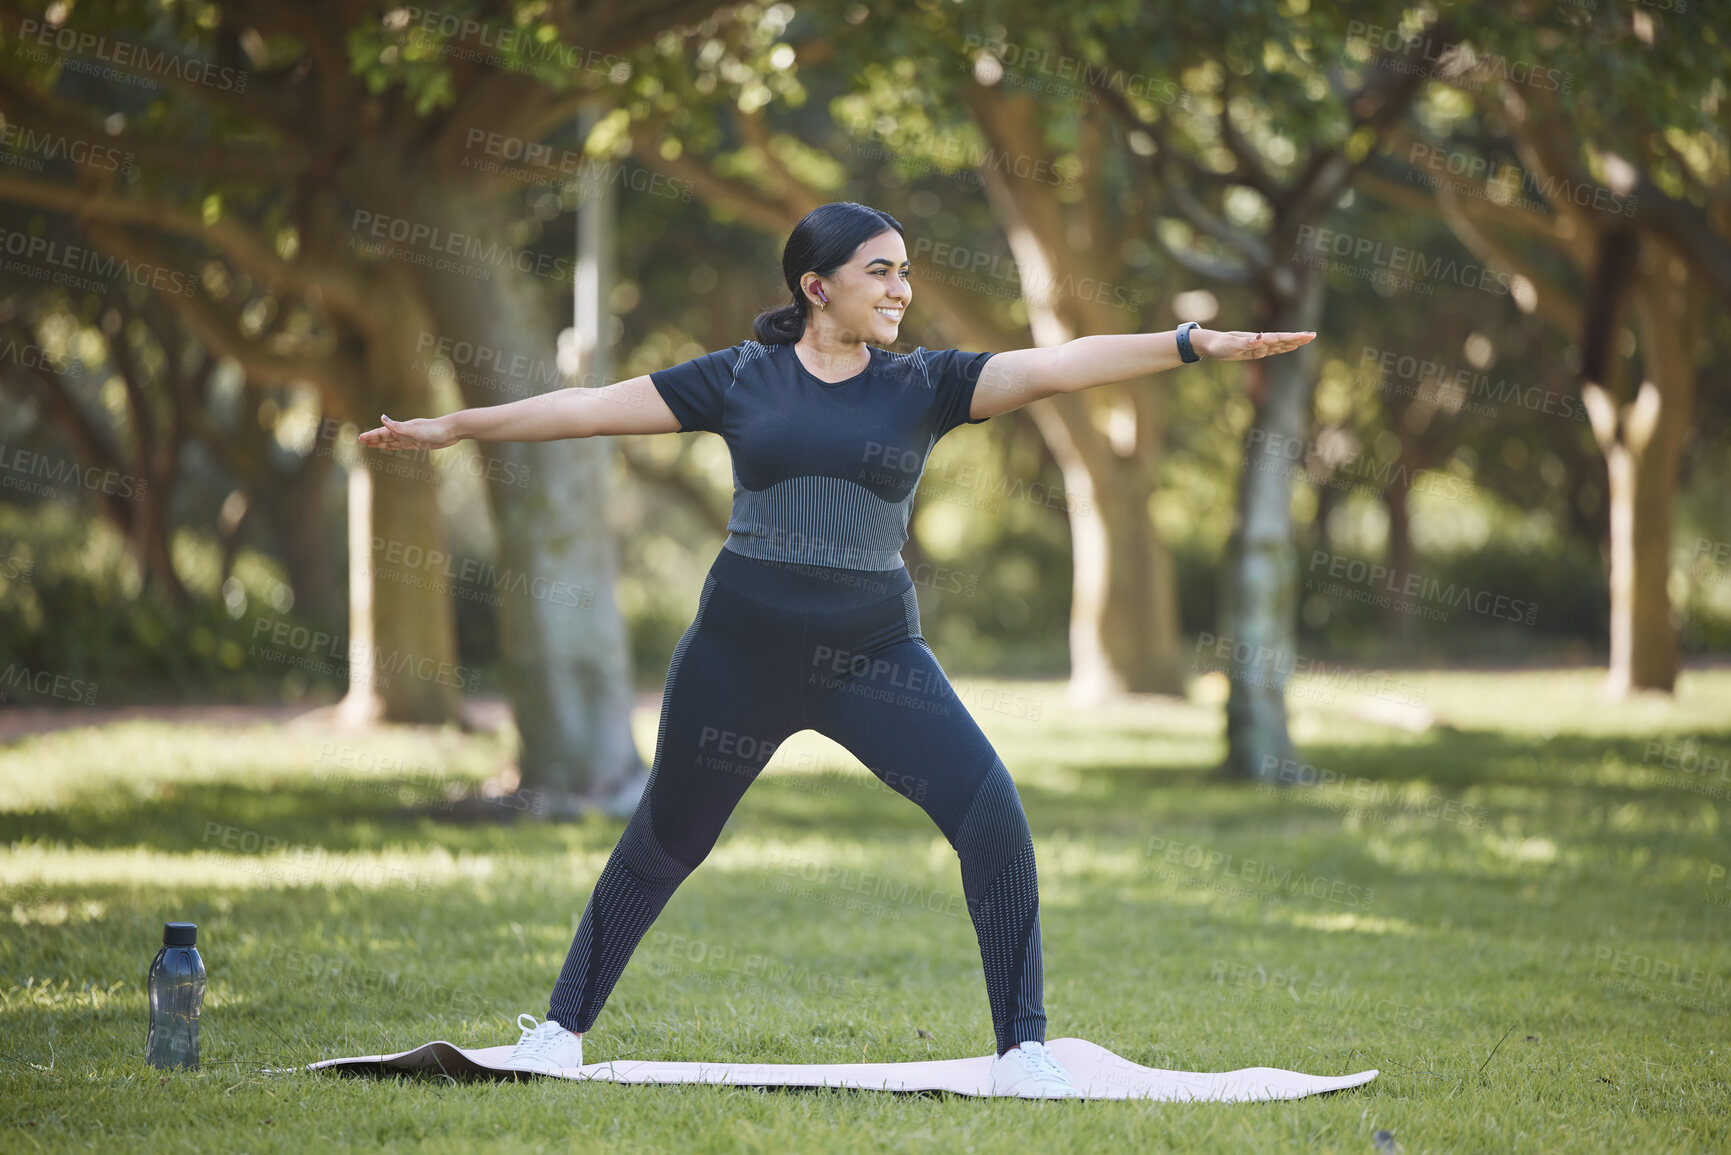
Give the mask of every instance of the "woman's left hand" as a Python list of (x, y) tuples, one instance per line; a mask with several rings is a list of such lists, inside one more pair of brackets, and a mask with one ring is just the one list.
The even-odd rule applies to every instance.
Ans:
[(1215, 331), (1198, 328), (1191, 331), (1191, 343), (1194, 350), (1204, 357), (1229, 361), (1257, 359), (1291, 351), (1313, 340), (1316, 335), (1315, 331), (1292, 333), (1261, 333), (1237, 331)]

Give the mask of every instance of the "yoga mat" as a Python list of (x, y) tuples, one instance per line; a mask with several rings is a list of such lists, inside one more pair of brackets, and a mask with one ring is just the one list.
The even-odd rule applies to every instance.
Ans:
[[(780, 1064), (612, 1060), (546, 1073), (545, 1077), (633, 1084), (703, 1083), (761, 1087), (823, 1087), (900, 1092), (939, 1091), (987, 1097), (991, 1055), (972, 1058), (894, 1063), (824, 1064)], [(1048, 1044), (1057, 1060), (1065, 1067), (1083, 1098), (1239, 1102), (1293, 1099), (1363, 1085), (1379, 1075), (1376, 1069), (1340, 1076), (1318, 1076), (1265, 1066), (1220, 1073), (1201, 1073), (1148, 1068), (1133, 1063), (1090, 1041), (1063, 1037)], [(530, 1078), (543, 1074), (504, 1068), (513, 1046), (465, 1049), (440, 1040), (397, 1054), (323, 1060), (307, 1067), (354, 1075), (405, 1073), (442, 1074), (457, 1080)]]

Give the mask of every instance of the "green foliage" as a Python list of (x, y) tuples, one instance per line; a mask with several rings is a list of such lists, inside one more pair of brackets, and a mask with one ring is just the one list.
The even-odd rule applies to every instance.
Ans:
[(255, 627), (282, 619), (269, 611), (270, 598), (281, 585), (269, 564), (253, 555), (237, 568), (243, 607), (237, 617), (213, 589), (198, 590), (190, 604), (179, 608), (141, 594), (138, 570), (110, 525), (62, 502), (31, 507), (0, 506), (0, 653), (13, 676), (0, 693), (7, 704), (56, 707), (103, 706), (193, 698), (226, 701), (293, 701), (341, 694), (343, 679), (259, 660), (252, 650)]

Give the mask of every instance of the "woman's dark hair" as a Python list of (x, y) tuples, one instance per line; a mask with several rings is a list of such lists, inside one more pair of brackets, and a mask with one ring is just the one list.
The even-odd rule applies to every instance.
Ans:
[(812, 210), (796, 225), (784, 247), (782, 266), (786, 283), (792, 294), (792, 303), (760, 313), (753, 322), (755, 338), (765, 344), (795, 343), (804, 332), (810, 302), (799, 286), (800, 278), (809, 271), (828, 277), (854, 255), (861, 244), (892, 229), (906, 238), (900, 222), (882, 211), (853, 202), (831, 202)]

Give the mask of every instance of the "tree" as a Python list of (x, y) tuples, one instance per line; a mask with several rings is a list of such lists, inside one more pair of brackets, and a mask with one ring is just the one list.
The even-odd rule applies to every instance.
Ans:
[[(0, 173), (0, 198), (76, 214), (96, 245), (132, 267), (180, 270), (217, 263), (233, 292), (225, 303), (203, 290), (165, 295), (205, 345), (261, 382), (312, 384), (336, 418), (370, 424), (381, 410), (419, 416), (431, 407), (426, 371), (412, 368), (429, 341), (448, 336), (534, 363), (556, 363), (546, 295), (561, 290), (561, 257), (532, 250), (535, 218), (511, 182), (485, 163), (491, 143), (535, 144), (630, 71), (622, 53), (671, 24), (709, 11), (709, 0), (483, 5), (471, 16), (326, 2), (288, 5), (243, 0), (219, 6), (7, 6), (30, 66), (0, 82), (0, 110), (42, 132), (103, 141), (137, 158), (134, 177), (81, 164), (76, 182)], [(580, 794), (642, 774), (631, 736), (623, 631), (612, 600), (613, 546), (604, 518), (608, 444), (601, 442), (483, 447), (488, 476), (526, 479), (526, 484), (489, 485), (502, 569), (515, 579), (500, 610), (505, 681), (521, 736), (521, 780), (553, 793)], [(356, 680), (350, 714), (419, 721), (452, 719), (458, 706), (450, 604), (436, 586), (374, 582), (369, 597), (352, 602), (352, 647), (394, 677)], [(365, 451), (372, 526), (359, 536), (442, 555), (435, 469)], [(129, 43), (106, 67), (162, 92), (161, 100), (139, 99), (139, 87), (99, 82), (64, 66), (84, 35)], [(571, 605), (535, 595), (555, 578), (591, 594)], [(438, 268), (453, 253), (459, 269)]]
[[(1727, 140), (1712, 111), (1722, 99), (1725, 49), (1698, 11), (1655, 14), (1636, 10), (1563, 14), (1574, 29), (1532, 27), (1515, 14), (1476, 10), (1468, 23), (1474, 38), (1553, 65), (1550, 77), (1518, 83), (1492, 54), (1466, 52), (1452, 83), (1466, 99), (1443, 100), (1428, 118), (1444, 135), (1401, 134), (1407, 157), (1446, 154), (1477, 157), (1474, 180), (1437, 182), (1429, 198), (1401, 179), (1373, 177), (1364, 187), (1392, 204), (1437, 214), (1481, 260), (1517, 277), (1514, 299), (1522, 310), (1545, 318), (1571, 346), (1584, 402), (1605, 461), (1610, 494), (1609, 565), (1611, 595), (1609, 694), (1673, 689), (1679, 656), (1669, 597), (1671, 529), (1680, 459), (1694, 406), (1697, 376), (1706, 360), (1704, 307), (1709, 294), (1731, 303), (1731, 174), (1722, 160)], [(1513, 202), (1531, 193), (1549, 209), (1540, 215)], [(1553, 274), (1558, 259), (1574, 272), (1574, 284)], [(1615, 73), (1616, 101), (1603, 100)], [(1623, 325), (1632, 307), (1637, 329)]]
[[(1178, 70), (1181, 44), (1187, 102), (1150, 99), (1151, 92), (1108, 92), (1108, 100), (1149, 178), (1148, 231), (1183, 268), (1249, 293), (1253, 328), (1301, 332), (1320, 326), (1325, 285), (1303, 244), (1416, 97), (1423, 78), (1372, 59), (1361, 68), (1347, 60), (1332, 61), (1319, 45), (1347, 43), (1339, 17), (1312, 13), (1300, 20), (1198, 6), (1159, 27), (1091, 28), (1077, 51), (1123, 71)], [(1309, 426), (1316, 369), (1314, 345), (1290, 355), (1245, 366), (1254, 413), (1246, 434), (1235, 521), (1222, 569), (1220, 627), (1214, 652), (1226, 662), (1230, 681), (1223, 775), (1251, 779), (1269, 779), (1294, 758), (1283, 695), (1297, 663), (1295, 636), (1298, 585), (1291, 512), (1291, 447), (1303, 445)]]

